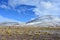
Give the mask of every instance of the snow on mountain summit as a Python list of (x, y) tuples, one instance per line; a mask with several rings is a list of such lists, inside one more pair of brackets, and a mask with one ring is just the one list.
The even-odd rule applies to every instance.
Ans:
[(60, 26), (60, 18), (58, 16), (48, 15), (44, 15), (46, 16), (42, 16), (35, 19), (28, 22), (26, 23), (29, 25), (40, 26), (47, 27), (52, 26), (50, 27), (54, 26), (52, 27)]

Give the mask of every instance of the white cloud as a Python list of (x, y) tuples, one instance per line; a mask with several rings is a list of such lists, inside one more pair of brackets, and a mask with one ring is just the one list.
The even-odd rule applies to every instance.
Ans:
[(60, 7), (57, 6), (58, 3), (56, 4), (57, 3), (47, 2), (42, 1), (41, 4), (41, 5), (34, 9), (35, 14), (40, 16), (41, 15), (60, 15)]
[(17, 22), (22, 23), (19, 21), (7, 18), (4, 17), (0, 15), (0, 22)]
[(5, 5), (0, 5), (0, 8), (9, 9), (10, 9), (10, 7)]
[(60, 5), (59, 7), (60, 3), (60, 0), (47, 0), (49, 1), (43, 0), (9, 0), (9, 5), (13, 7), (14, 7), (21, 4), (32, 5), (37, 6), (35, 7), (38, 7), (33, 10), (34, 11), (36, 15), (60, 15)]
[(36, 1), (38, 0), (9, 0), (9, 5), (14, 6), (22, 4), (33, 5), (37, 5), (40, 1), (41, 0)]
[(49, 2), (41, 2), (41, 6), (47, 9), (49, 9), (55, 6), (51, 3)]
[[(15, 8), (15, 6), (22, 4), (31, 5), (37, 6), (36, 7), (33, 11), (35, 12), (35, 14), (40, 16), (41, 15), (60, 15), (60, 0), (47, 0), (49, 1), (43, 0), (9, 0), (8, 5), (14, 8)], [(3, 5), (0, 7), (5, 8), (9, 8), (7, 6)], [(19, 10), (16, 11), (21, 12)], [(15, 10), (16, 9), (14, 9), (14, 10)]]
[(35, 19), (36, 18), (31, 18), (30, 21)]

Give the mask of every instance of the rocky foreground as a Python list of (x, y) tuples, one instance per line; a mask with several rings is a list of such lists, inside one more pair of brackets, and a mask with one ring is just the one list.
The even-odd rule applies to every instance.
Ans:
[(38, 28), (30, 27), (32, 28), (26, 27), (15, 27), (17, 28), (10, 27), (6, 27), (2, 28), (1, 26), (0, 31), (0, 40), (60, 40), (60, 28), (40, 28), (36, 27)]

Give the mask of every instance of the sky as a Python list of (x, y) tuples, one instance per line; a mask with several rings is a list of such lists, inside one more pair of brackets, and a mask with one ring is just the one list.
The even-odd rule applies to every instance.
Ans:
[(46, 15), (50, 15), (57, 16), (55, 15), (60, 16), (60, 0), (0, 0), (0, 22), (10, 21), (8, 22), (12, 21), (13, 22), (26, 22), (32, 20), (37, 17)]

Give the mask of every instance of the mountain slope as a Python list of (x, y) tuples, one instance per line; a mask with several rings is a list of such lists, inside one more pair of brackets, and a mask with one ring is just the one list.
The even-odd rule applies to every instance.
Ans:
[(39, 26), (43, 27), (41, 26), (46, 27), (56, 27), (60, 26), (60, 18), (58, 16), (48, 15), (44, 15), (46, 16), (42, 16), (35, 19), (28, 22), (27, 21), (27, 25)]

